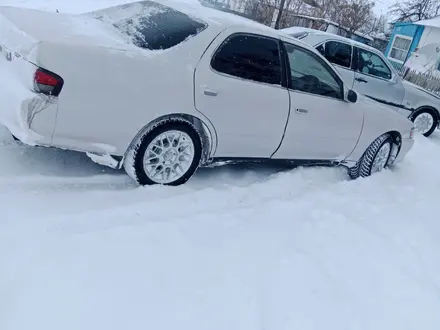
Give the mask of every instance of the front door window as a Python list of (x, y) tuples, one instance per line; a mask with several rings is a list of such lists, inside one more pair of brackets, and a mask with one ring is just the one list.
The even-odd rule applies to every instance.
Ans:
[(387, 65), (381, 58), (380, 56), (364, 49), (358, 48), (358, 62), (356, 67), (357, 71), (365, 74), (373, 76), (378, 78), (390, 80), (392, 76), (390, 68)]
[(343, 98), (343, 83), (330, 67), (317, 55), (310, 51), (291, 44), (286, 44), (286, 49), (288, 57), (291, 78), (289, 87), (294, 90), (339, 99)]

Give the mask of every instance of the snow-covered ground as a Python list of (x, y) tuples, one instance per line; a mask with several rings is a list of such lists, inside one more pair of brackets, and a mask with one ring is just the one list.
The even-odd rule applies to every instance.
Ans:
[[(0, 330), (134, 330), (138, 329), (173, 330), (293, 330), (439, 330), (440, 323), (440, 219), (437, 207), (440, 197), (440, 133), (428, 139), (419, 135), (405, 162), (394, 168), (366, 179), (349, 181), (343, 169), (321, 168), (298, 169), (282, 173), (271, 167), (228, 167), (200, 170), (188, 184), (178, 187), (135, 187), (124, 173), (97, 166), (83, 154), (53, 149), (26, 147), (14, 141), (4, 127), (0, 130)], [(16, 4), (39, 8), (78, 11), (90, 9), (91, 5), (122, 2), (109, 0), (0, 0), (0, 4)]]

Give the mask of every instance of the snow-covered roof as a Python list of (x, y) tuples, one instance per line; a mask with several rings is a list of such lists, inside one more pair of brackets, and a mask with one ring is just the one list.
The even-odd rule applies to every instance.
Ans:
[(426, 26), (440, 28), (440, 16), (438, 16), (433, 18), (419, 21), (413, 24)]
[(372, 33), (370, 36), (374, 39), (378, 39), (386, 41), (389, 40), (389, 36), (388, 38), (385, 34), (386, 33), (380, 32), (376, 33)]

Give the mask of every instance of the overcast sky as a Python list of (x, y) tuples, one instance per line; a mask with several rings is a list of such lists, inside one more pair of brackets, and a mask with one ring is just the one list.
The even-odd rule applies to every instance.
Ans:
[(396, 3), (396, 0), (374, 0), (375, 2), (374, 12), (378, 15), (382, 14), (386, 14), (389, 10), (388, 7)]

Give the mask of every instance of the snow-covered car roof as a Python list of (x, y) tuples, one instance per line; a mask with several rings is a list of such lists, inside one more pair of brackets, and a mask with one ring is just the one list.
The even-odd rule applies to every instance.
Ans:
[(379, 51), (377, 49), (366, 44), (357, 41), (353, 39), (348, 38), (335, 34), (318, 30), (308, 28), (296, 27), (295, 30), (292, 26), (292, 28), (288, 28), (279, 30), (280, 32), (288, 34), (292, 33), (305, 32), (309, 33), (321, 38), (324, 40), (328, 39), (339, 40), (342, 42), (348, 43), (352, 45), (353, 46), (358, 46), (375, 52)]
[(215, 9), (203, 5), (197, 1), (160, 0), (147, 0), (143, 1), (137, 1), (126, 4), (118, 5), (87, 13), (85, 14), (97, 13), (95, 12), (114, 11), (119, 9), (129, 10), (132, 6), (134, 10), (137, 6), (141, 6), (149, 2), (154, 2), (177, 10), (187, 15), (205, 21), (208, 25), (221, 27), (236, 26), (244, 26), (251, 27), (257, 31), (265, 31), (266, 34), (269, 33), (276, 35), (276, 30), (272, 28), (241, 16)]
[[(69, 43), (74, 44), (78, 43), (106, 47), (116, 47), (122, 49), (131, 49), (131, 45), (122, 40), (120, 33), (108, 24), (100, 24), (95, 18), (105, 18), (102, 20), (111, 23), (130, 20), (141, 13), (148, 13), (148, 11), (173, 9), (206, 24), (219, 32), (231, 26), (245, 27), (255, 32), (274, 37), (278, 37), (278, 31), (267, 26), (240, 16), (204, 6), (200, 2), (192, 1), (186, 2), (174, 0), (146, 0), (116, 5), (80, 14), (61, 13), (7, 6), (0, 6), (1, 25), (6, 27), (5, 31), (15, 30), (17, 38), (8, 40), (8, 44), (11, 49), (30, 52), (34, 45), (40, 41)], [(5, 40), (5, 36), (0, 35), (0, 39)]]

